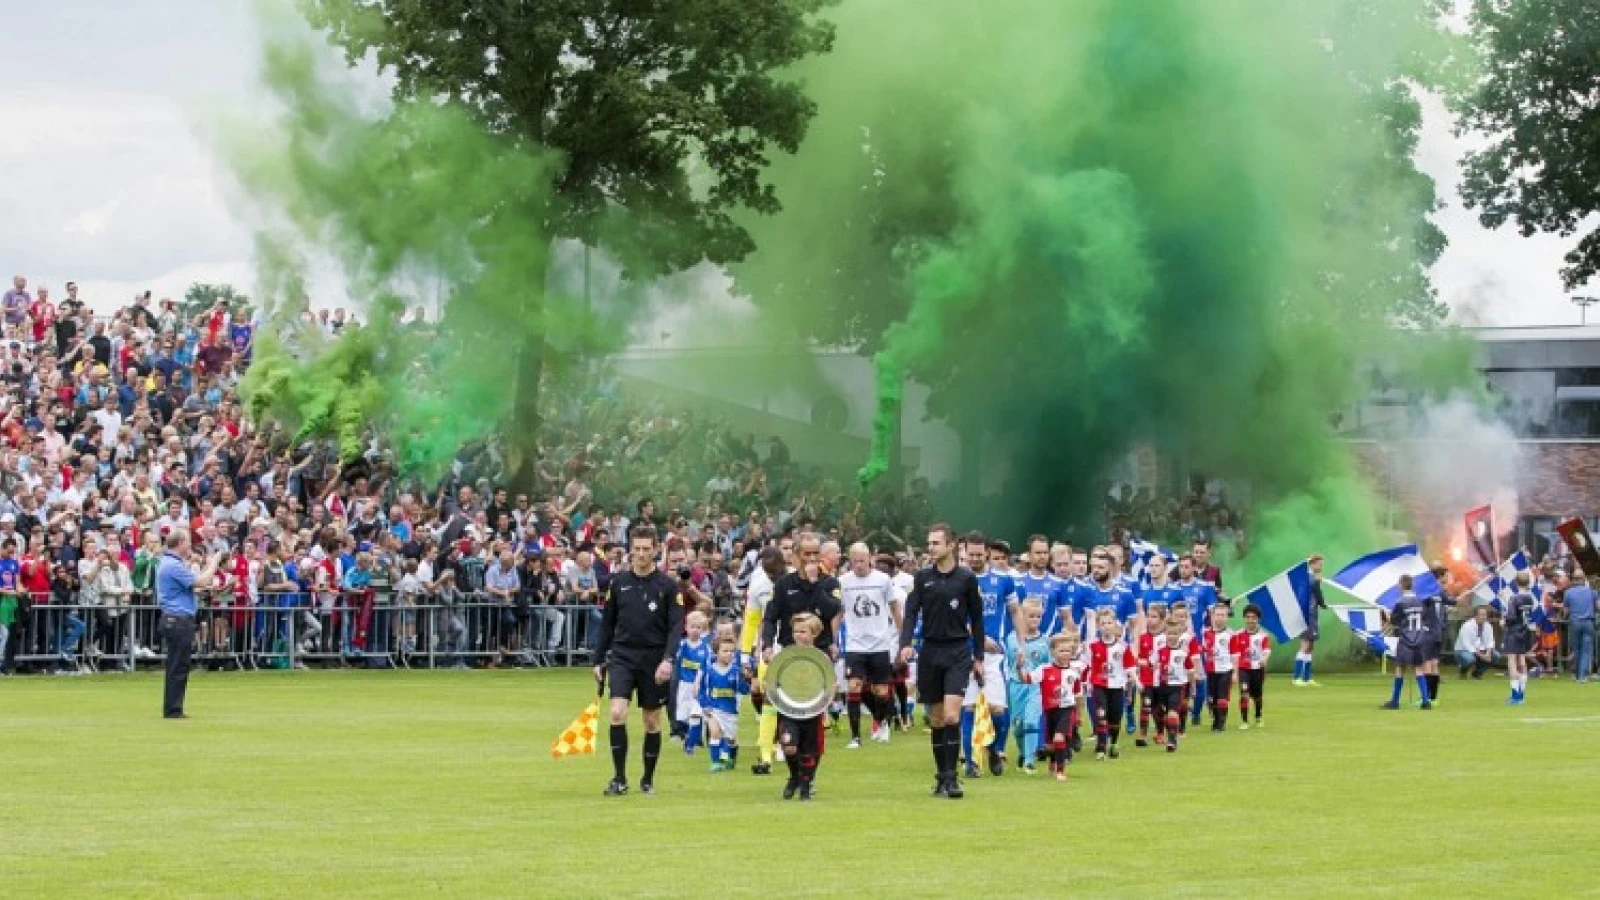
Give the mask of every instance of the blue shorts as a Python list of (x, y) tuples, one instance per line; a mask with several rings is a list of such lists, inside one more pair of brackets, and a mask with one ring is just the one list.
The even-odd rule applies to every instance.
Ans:
[(1009, 711), (1018, 723), (1036, 723), (1043, 718), (1042, 699), (1038, 685), (1018, 683), (1014, 681), (1008, 684)]

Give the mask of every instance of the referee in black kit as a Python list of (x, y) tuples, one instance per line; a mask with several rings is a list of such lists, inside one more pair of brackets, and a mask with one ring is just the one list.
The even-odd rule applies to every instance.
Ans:
[(917, 695), (929, 711), (932, 750), (936, 765), (936, 783), (932, 795), (958, 799), (964, 795), (956, 774), (961, 750), (960, 722), (961, 706), (970, 678), (983, 679), (983, 603), (976, 576), (968, 568), (957, 565), (955, 531), (950, 525), (941, 523), (931, 527), (926, 544), (933, 565), (915, 573), (914, 585), (906, 601), (902, 628), (900, 661), (908, 663), (914, 655), (913, 640), (919, 618), (922, 624), (922, 649), (917, 657)]
[(683, 632), (684, 612), (675, 581), (656, 568), (657, 538), (654, 528), (639, 525), (629, 532), (630, 568), (611, 575), (595, 655), (598, 664), (593, 669), (595, 678), (610, 677), (610, 743), (615, 775), (603, 792), (608, 796), (627, 794), (626, 763), (628, 739), (626, 724), (630, 701), (636, 693), (645, 728), (641, 793), (654, 794), (653, 776), (661, 748), (661, 710), (673, 671), (673, 662)]

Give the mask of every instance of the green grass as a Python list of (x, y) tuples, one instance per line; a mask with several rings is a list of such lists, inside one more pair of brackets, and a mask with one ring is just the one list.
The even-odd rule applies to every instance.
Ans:
[[(1128, 748), (1120, 762), (1078, 762), (1068, 785), (1014, 774), (971, 782), (963, 802), (933, 800), (927, 739), (919, 733), (853, 752), (832, 741), (812, 805), (780, 801), (781, 779), (753, 777), (754, 717), (746, 714), (742, 773), (712, 776), (669, 743), (654, 797), (601, 798), (609, 767), (606, 754), (553, 761), (548, 744), (588, 700), (580, 672), (420, 673), (314, 672), (197, 676), (190, 690), (191, 721), (159, 719), (159, 676), (0, 680), (0, 896), (458, 897), (741, 896), (1080, 896), (1593, 896), (1600, 789), (1594, 746), (1600, 731), (1600, 688), (1550, 680), (1532, 684), (1527, 707), (1506, 708), (1504, 679), (1465, 683), (1448, 674), (1440, 710), (1381, 712), (1388, 684), (1374, 675), (1334, 676), (1322, 689), (1293, 689), (1282, 677), (1269, 681), (1266, 731), (1192, 734), (1176, 756)], [(637, 779), (638, 715), (634, 715), (632, 776)]]

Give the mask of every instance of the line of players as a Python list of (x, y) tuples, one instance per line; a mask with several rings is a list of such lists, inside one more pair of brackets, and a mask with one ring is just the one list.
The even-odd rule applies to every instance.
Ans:
[[(1221, 580), (1201, 546), (1178, 560), (1178, 579), (1170, 580), (1164, 557), (1149, 562), (1147, 585), (1122, 572), (1122, 548), (1113, 546), (1079, 550), (1036, 536), (1028, 541), (1025, 570), (1012, 570), (1009, 545), (970, 533), (960, 542), (961, 560), (975, 575), (983, 605), (984, 679), (970, 682), (963, 704), (961, 739), (966, 776), (977, 777), (981, 771), (972, 749), (973, 713), (982, 690), (998, 735), (985, 760), (992, 775), (1006, 771), (1006, 746), (1015, 738), (1021, 770), (1033, 774), (1036, 761), (1047, 761), (1054, 777), (1065, 780), (1067, 763), (1081, 744), (1080, 723), (1092, 722), (1097, 759), (1116, 758), (1122, 723), (1140, 746), (1148, 746), (1153, 722), (1156, 743), (1175, 753), (1179, 738), (1210, 709), (1213, 731), (1225, 730), (1236, 671), (1244, 729), (1253, 705), (1256, 728), (1261, 726), (1265, 665), (1272, 639), (1260, 628), (1258, 611), (1246, 610), (1244, 630), (1229, 629), (1229, 605), (1214, 583), (1196, 576), (1201, 570)], [(761, 759), (751, 770), (766, 775), (779, 754), (780, 721), (761, 695), (760, 680), (773, 651), (795, 640), (789, 624), (793, 616), (815, 617), (820, 633), (806, 637), (837, 660), (848, 719), (852, 749), (860, 746), (861, 711), (871, 714), (871, 739), (887, 743), (893, 725), (908, 729), (914, 717), (908, 686), (916, 683), (915, 660), (896, 665), (903, 603), (913, 581), (887, 554), (874, 558), (864, 544), (850, 547), (848, 570), (836, 575), (840, 550), (804, 534), (763, 550), (749, 590), (743, 639), (736, 639), (732, 622), (719, 623), (713, 635), (703, 614), (691, 613), (676, 663), (677, 717), (688, 726), (684, 749), (692, 754), (705, 734), (713, 772), (734, 768), (740, 698), (749, 691), (760, 718)], [(789, 740), (782, 749), (791, 774), (785, 797), (800, 787), (807, 798), (822, 751), (819, 732), (816, 746), (796, 760)], [(785, 737), (798, 726), (784, 722)]]
[(1256, 727), (1261, 725), (1265, 665), (1272, 639), (1260, 628), (1259, 611), (1247, 609), (1243, 631), (1229, 629), (1230, 605), (1215, 583), (1198, 577), (1199, 570), (1218, 575), (1205, 556), (1209, 546), (1196, 545), (1202, 556), (1180, 556), (1176, 581), (1170, 578), (1166, 559), (1156, 555), (1147, 565), (1147, 584), (1124, 572), (1122, 547), (1113, 545), (1078, 550), (1035, 535), (1028, 543), (1025, 571), (1011, 570), (1009, 545), (971, 533), (962, 540), (962, 562), (976, 574), (982, 600), (986, 648), (983, 684), (971, 684), (962, 709), (961, 738), (967, 778), (981, 774), (971, 740), (978, 691), (983, 691), (999, 740), (987, 749), (987, 766), (993, 775), (1006, 770), (1005, 747), (1014, 737), (1022, 770), (1031, 773), (1036, 759), (1049, 758), (1051, 774), (1064, 781), (1066, 763), (1081, 745), (1080, 724), (1087, 721), (1094, 731), (1096, 759), (1117, 758), (1119, 733), (1137, 734), (1136, 745), (1148, 746), (1153, 723), (1156, 743), (1175, 753), (1180, 736), (1209, 709), (1214, 732), (1225, 730), (1236, 674), (1245, 729), (1253, 705)]

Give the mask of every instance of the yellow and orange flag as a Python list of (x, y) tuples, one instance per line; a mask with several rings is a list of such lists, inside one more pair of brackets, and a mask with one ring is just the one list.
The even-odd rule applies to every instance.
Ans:
[(599, 705), (597, 700), (590, 703), (576, 719), (556, 738), (551, 747), (551, 756), (556, 759), (575, 754), (590, 754), (594, 752)]
[(978, 693), (977, 704), (974, 711), (974, 721), (972, 743), (975, 752), (979, 748), (986, 748), (993, 744), (996, 738), (991, 712), (981, 688)]

